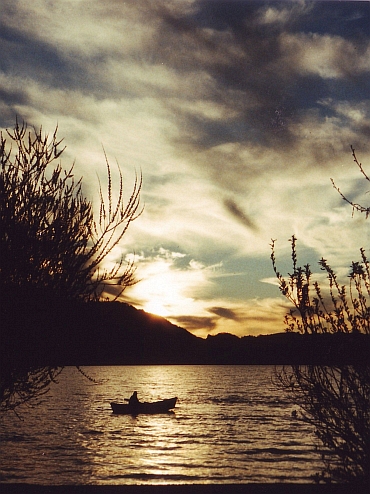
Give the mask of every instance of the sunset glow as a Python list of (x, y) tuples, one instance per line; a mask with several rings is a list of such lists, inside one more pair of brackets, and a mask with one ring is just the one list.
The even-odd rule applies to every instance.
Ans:
[(296, 236), (300, 264), (309, 263), (318, 276), (322, 276), (317, 262), (324, 256), (345, 282), (351, 261), (359, 260), (359, 249), (370, 244), (364, 218), (355, 214), (332, 187), (331, 178), (352, 201), (367, 204), (366, 187), (351, 156), (351, 143), (369, 175), (370, 171), (369, 127), (370, 123), (369, 79), (370, 75), (369, 2), (284, 2), (142, 1), (20, 2), (4, 0), (1, 7), (2, 43), (4, 62), (0, 69), (1, 129), (13, 126), (16, 117), (51, 133), (58, 124), (58, 134), (67, 147), (62, 162), (66, 168), (75, 160), (74, 177), (83, 177), (83, 192), (99, 206), (99, 175), (103, 188), (107, 185), (103, 145), (112, 166), (113, 194), (120, 181), (115, 161), (122, 169), (126, 197), (130, 196), (136, 172), (143, 175), (142, 201), (144, 213), (132, 224), (120, 244), (105, 261), (108, 268), (121, 258), (135, 259), (139, 283), (125, 291), (121, 300), (162, 317), (200, 336), (228, 331), (241, 336), (284, 331), (283, 317), (288, 306), (275, 283), (270, 258), (270, 239), (277, 239), (276, 252), (283, 274), (291, 270), (289, 237)]

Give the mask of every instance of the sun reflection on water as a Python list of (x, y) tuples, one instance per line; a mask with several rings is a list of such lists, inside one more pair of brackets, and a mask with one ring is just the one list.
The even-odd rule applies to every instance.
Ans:
[[(291, 419), (291, 406), (272, 388), (269, 371), (246, 366), (195, 367), (189, 366), (134, 366), (128, 367), (87, 368), (90, 377), (104, 379), (103, 385), (94, 385), (69, 368), (39, 408), (28, 410), (27, 421), (0, 424), (2, 479), (7, 479), (7, 471), (12, 472), (11, 481), (40, 483), (145, 484), (250, 482), (309, 481), (309, 476), (317, 471), (319, 456), (314, 454), (310, 430), (303, 424)], [(113, 399), (126, 397), (136, 388), (140, 399), (150, 401), (178, 395), (179, 401), (173, 414), (127, 416), (112, 414), (109, 403)]]

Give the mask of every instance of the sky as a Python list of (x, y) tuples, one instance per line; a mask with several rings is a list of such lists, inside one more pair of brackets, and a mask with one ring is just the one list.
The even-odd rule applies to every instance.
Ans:
[(103, 147), (112, 166), (113, 184), (117, 193), (118, 177), (116, 161), (122, 170), (126, 197), (130, 197), (136, 173), (143, 173), (142, 199), (143, 214), (131, 224), (121, 243), (107, 259), (107, 266), (122, 256), (136, 261), (138, 283), (124, 292), (123, 301), (161, 316), (201, 337), (227, 331), (239, 336), (266, 334), (284, 331), (283, 318), (290, 306), (279, 291), (270, 261), (271, 239), (275, 239), (278, 269), (285, 274), (291, 271), (289, 237), (296, 236), (300, 264), (309, 263), (321, 282), (325, 282), (317, 262), (324, 256), (345, 283), (351, 262), (359, 260), (359, 248), (369, 246), (369, 228), (364, 215), (354, 214), (331, 185), (330, 177), (350, 200), (368, 205), (367, 186), (351, 156), (350, 144), (370, 175), (370, 2), (289, 1), (154, 0), (0, 0), (0, 129), (12, 128), (17, 117), (51, 134), (58, 124), (58, 134), (67, 146), (61, 162), (66, 168), (75, 160), (75, 176), (83, 176), (84, 192), (94, 204), (98, 204), (98, 178), (105, 184), (106, 168)]

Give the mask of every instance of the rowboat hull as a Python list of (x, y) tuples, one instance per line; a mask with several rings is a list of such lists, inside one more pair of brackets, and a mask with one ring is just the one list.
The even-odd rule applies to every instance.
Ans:
[(160, 401), (148, 403), (148, 402), (139, 403), (135, 406), (128, 404), (124, 404), (112, 402), (111, 407), (114, 414), (127, 414), (131, 415), (146, 414), (152, 414), (165, 413), (176, 407), (177, 396), (173, 398), (167, 399)]

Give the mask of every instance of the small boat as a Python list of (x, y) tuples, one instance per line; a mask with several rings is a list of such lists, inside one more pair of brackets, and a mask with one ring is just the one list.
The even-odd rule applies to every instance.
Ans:
[(151, 414), (164, 413), (168, 412), (176, 406), (177, 397), (173, 398), (167, 399), (155, 402), (139, 402), (135, 405), (131, 405), (128, 403), (123, 404), (121, 403), (111, 402), (111, 407), (114, 414), (128, 414), (132, 415), (145, 414)]

